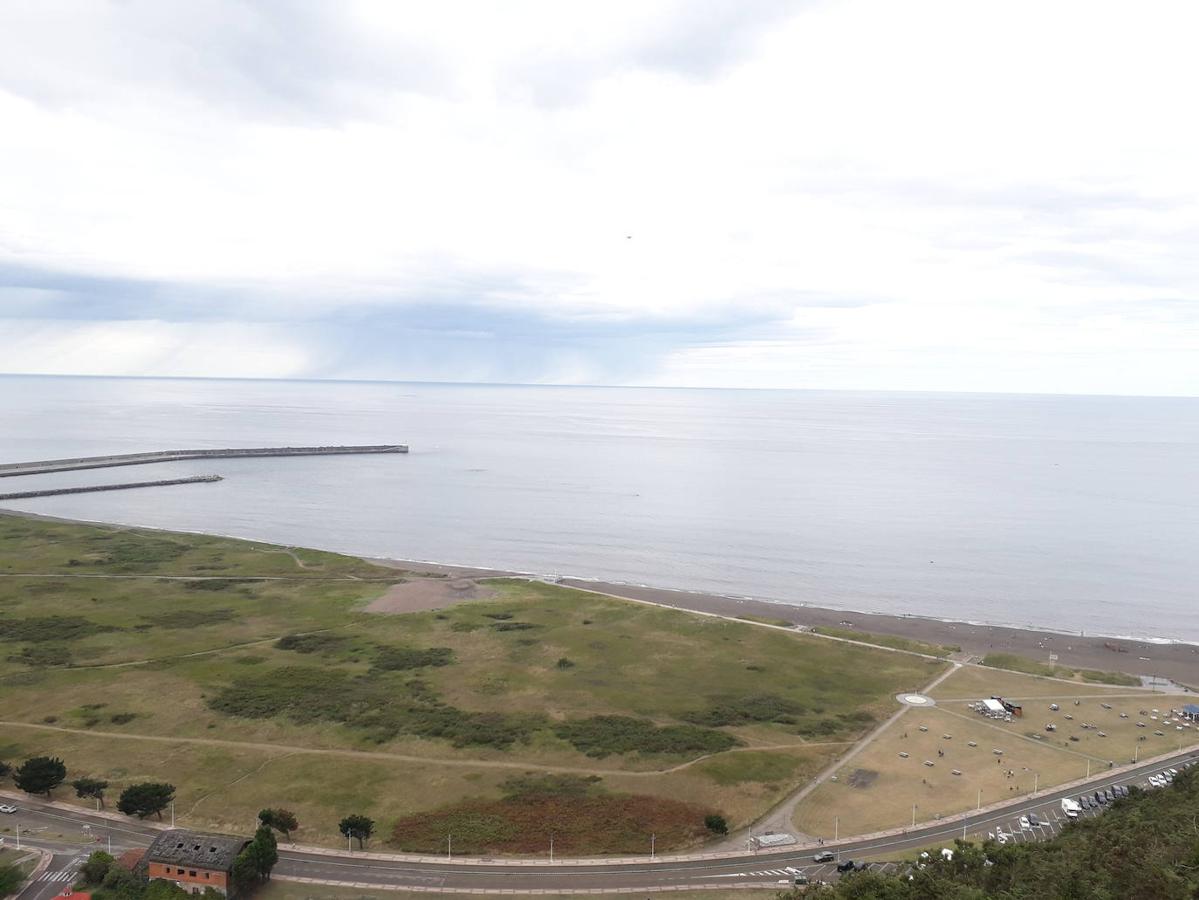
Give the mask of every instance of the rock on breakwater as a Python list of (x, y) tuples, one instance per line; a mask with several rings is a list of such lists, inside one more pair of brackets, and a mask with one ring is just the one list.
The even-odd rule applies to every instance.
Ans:
[(65, 471), (157, 463), (196, 459), (370, 454), (408, 453), (407, 444), (388, 445), (203, 449), (154, 451), (139, 453), (36, 461), (0, 464), (0, 478)]

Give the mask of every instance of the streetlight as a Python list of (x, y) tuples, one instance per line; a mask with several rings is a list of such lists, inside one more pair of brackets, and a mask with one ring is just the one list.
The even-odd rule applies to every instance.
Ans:
[(447, 833), (447, 859), (452, 860), (452, 833)]
[(1035, 794), (1037, 792), (1039, 783), (1039, 773), (1034, 772), (1034, 789), (1033, 793)]
[(982, 792), (980, 787), (978, 793), (976, 809), (981, 810), (981, 794)]
[(835, 828), (834, 841), (836, 842), (839, 838), (839, 816), (835, 818)]
[(651, 861), (655, 858), (656, 833), (651, 833)]
[(916, 818), (917, 804), (913, 804), (912, 811), (912, 827), (915, 827), (916, 823)]
[(550, 838), (549, 856), (550, 862), (553, 863), (554, 859), (554, 836), (552, 832)]

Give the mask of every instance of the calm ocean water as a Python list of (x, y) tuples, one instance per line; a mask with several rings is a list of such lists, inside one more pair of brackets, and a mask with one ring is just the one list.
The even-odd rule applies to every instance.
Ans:
[(224, 483), (17, 501), (4, 505), (41, 514), (223, 534), (362, 554), (559, 574), (846, 608), (1123, 635), (1199, 640), (1199, 399), (629, 389), (402, 384), (0, 377), (0, 461), (195, 447), (406, 442), (410, 456), (201, 461), (4, 480), (0, 491), (219, 472)]

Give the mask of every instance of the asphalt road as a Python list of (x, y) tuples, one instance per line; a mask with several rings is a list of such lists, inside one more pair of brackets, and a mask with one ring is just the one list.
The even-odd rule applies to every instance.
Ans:
[[(1112, 776), (1097, 775), (1083, 788), (1048, 793), (1037, 798), (1016, 800), (999, 811), (984, 812), (953, 823), (924, 824), (890, 837), (844, 840), (823, 846), (740, 853), (713, 859), (661, 857), (654, 861), (575, 863), (504, 863), (422, 862), (363, 858), (352, 853), (318, 854), (282, 849), (275, 875), (360, 886), (440, 887), (460, 891), (533, 890), (571, 891), (606, 888), (645, 889), (751, 884), (774, 887), (801, 871), (813, 880), (835, 878), (834, 864), (815, 865), (812, 854), (821, 849), (833, 851), (840, 860), (859, 860), (917, 850), (935, 844), (951, 845), (954, 837), (984, 835), (1002, 831), (1016, 841), (1047, 839), (1067, 824), (1059, 800), (1119, 784), (1143, 786), (1149, 775), (1190, 760), (1199, 760), (1199, 749), (1172, 756), (1169, 761), (1143, 766)], [(19, 812), (0, 821), (10, 846), (12, 829), (20, 822), (26, 844), (54, 849), (56, 856), (47, 876), (81, 863), (91, 849), (106, 848), (111, 839), (113, 852), (148, 844), (159, 831), (135, 820), (115, 822), (81, 811), (62, 811), (31, 798), (17, 802)], [(55, 895), (54, 882), (44, 879), (28, 886), (19, 900), (48, 900)], [(1033, 812), (1048, 824), (1022, 830), (1017, 821)], [(63, 840), (93, 840), (93, 844), (64, 845)], [(1101, 814), (1102, 810), (1086, 810), (1084, 816)]]

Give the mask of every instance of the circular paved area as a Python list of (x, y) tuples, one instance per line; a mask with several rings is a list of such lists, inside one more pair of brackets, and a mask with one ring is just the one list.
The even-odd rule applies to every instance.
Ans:
[(905, 693), (896, 695), (896, 699), (902, 704), (915, 707), (930, 707), (935, 705), (935, 700), (928, 696), (916, 693)]

